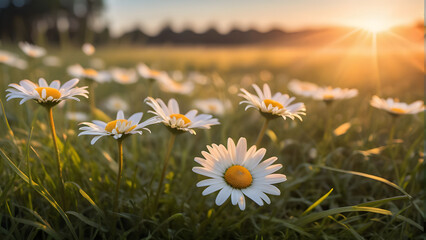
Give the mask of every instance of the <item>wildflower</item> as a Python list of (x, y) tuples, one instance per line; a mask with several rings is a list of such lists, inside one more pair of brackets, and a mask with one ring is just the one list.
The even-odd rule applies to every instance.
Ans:
[(290, 81), (288, 85), (289, 90), (298, 95), (303, 95), (301, 96), (309, 97), (313, 95), (316, 90), (318, 90), (319, 86), (313, 83), (308, 82), (304, 82), (296, 79), (294, 79)]
[(400, 102), (396, 99), (389, 98), (385, 99), (380, 98), (377, 96), (373, 96), (370, 102), (371, 106), (372, 106), (376, 108), (384, 110), (391, 114), (395, 116), (398, 116), (408, 114), (416, 114), (425, 110), (424, 103), (423, 101), (419, 100), (409, 104), (402, 102)]
[(22, 98), (20, 105), (27, 101), (31, 99), (44, 106), (50, 107), (54, 106), (60, 102), (67, 99), (72, 99), (77, 101), (81, 101), (75, 96), (82, 96), (88, 98), (86, 87), (75, 87), (79, 81), (78, 79), (73, 79), (68, 81), (61, 86), (61, 84), (59, 80), (52, 81), (50, 85), (48, 85), (45, 79), (41, 78), (39, 80), (39, 84), (36, 84), (28, 80), (24, 80), (20, 81), (19, 85), (14, 83), (9, 85), (11, 87), (5, 91), (9, 92), (6, 96), (8, 101), (15, 98)]
[(27, 68), (27, 64), (28, 65), (26, 61), (17, 57), (17, 56), (9, 52), (0, 50), (0, 64), (3, 64), (21, 69), (23, 69)]
[(194, 106), (198, 109), (205, 113), (213, 114), (218, 115), (223, 115), (226, 111), (229, 106), (226, 106), (221, 100), (214, 98), (208, 98), (210, 99), (200, 100), (195, 100), (194, 102)]
[(358, 95), (358, 91), (357, 89), (353, 89), (343, 88), (345, 89), (340, 88), (324, 87), (319, 87), (312, 95), (312, 97), (317, 100), (322, 100), (327, 103), (331, 103), (335, 100), (347, 99), (352, 98)]
[(44, 48), (25, 42), (19, 42), (19, 46), (24, 53), (29, 56), (33, 58), (39, 58), (45, 55), (46, 54), (46, 50)]
[(306, 115), (306, 109), (304, 103), (297, 103), (291, 104), (295, 99), (294, 97), (290, 97), (289, 95), (278, 92), (272, 96), (271, 91), (269, 85), (265, 83), (263, 86), (263, 91), (255, 84), (252, 85), (256, 92), (257, 96), (250, 93), (246, 89), (241, 88), (242, 94), (238, 94), (246, 100), (240, 102), (240, 104), (246, 103), (247, 105), (245, 109), (254, 108), (258, 110), (261, 115), (265, 117), (265, 121), (260, 131), (256, 141), (256, 145), (259, 146), (267, 128), (270, 120), (276, 118), (281, 117), (285, 120), (287, 117), (293, 120), (295, 117), (302, 121), (301, 115)]
[(80, 65), (79, 64), (70, 65), (67, 69), (68, 74), (75, 77), (82, 78), (95, 81), (95, 82), (102, 83), (110, 81), (110, 76), (108, 72), (106, 71), (98, 71), (92, 68), (84, 68)]
[(82, 121), (86, 121), (88, 119), (88, 115), (86, 113), (82, 112), (67, 112), (66, 114), (66, 118), (73, 121), (78, 121), (78, 122)]
[(123, 111), (119, 110), (117, 114), (116, 119), (107, 123), (99, 120), (94, 120), (90, 123), (91, 122), (84, 122), (80, 124), (87, 125), (80, 128), (82, 132), (77, 136), (86, 135), (90, 135), (95, 136), (91, 141), (92, 145), (103, 136), (111, 136), (117, 140), (118, 146), (118, 162), (119, 166), (118, 170), (116, 187), (113, 202), (113, 211), (116, 212), (118, 208), (118, 198), (121, 178), (123, 166), (123, 140), (128, 136), (134, 134), (142, 134), (142, 130), (151, 131), (145, 127), (156, 122), (155, 118), (151, 118), (141, 123), (139, 123), (142, 118), (143, 114), (141, 112), (133, 114), (129, 119), (125, 119)]
[(58, 173), (58, 175), (60, 182), (60, 193), (63, 203), (65, 200), (65, 196), (64, 181), (62, 175), (62, 169), (54, 122), (52, 108), (56, 105), (64, 100), (71, 99), (81, 101), (76, 97), (79, 96), (88, 97), (86, 87), (75, 87), (79, 81), (78, 79), (73, 79), (68, 81), (62, 85), (59, 80), (53, 80), (49, 86), (44, 78), (40, 78), (38, 85), (28, 80), (22, 80), (19, 85), (17, 84), (10, 84), (10, 88), (5, 91), (10, 92), (6, 95), (7, 101), (16, 98), (22, 98), (20, 104), (32, 99), (46, 108), (48, 112), (52, 141), (55, 149)]
[(89, 56), (93, 55), (95, 51), (95, 47), (92, 44), (88, 43), (84, 43), (82, 46), (82, 50), (84, 53), (85, 54), (88, 56)]
[(268, 84), (263, 84), (263, 91), (255, 84), (252, 85), (256, 92), (257, 96), (250, 93), (244, 89), (239, 89), (244, 93), (238, 95), (246, 99), (245, 101), (241, 101), (240, 104), (247, 103), (246, 109), (253, 108), (257, 109), (264, 117), (272, 119), (278, 117), (282, 117), (284, 120), (288, 117), (294, 120), (295, 117), (302, 121), (301, 115), (305, 115), (306, 109), (304, 103), (297, 103), (291, 104), (295, 99), (294, 97), (290, 97), (289, 95), (278, 92), (272, 96), (270, 88)]
[(202, 151), (203, 158), (197, 157), (193, 159), (203, 167), (193, 167), (193, 172), (210, 178), (197, 183), (197, 187), (207, 187), (202, 193), (203, 196), (219, 191), (215, 203), (220, 206), (230, 197), (233, 205), (238, 205), (241, 210), (246, 209), (246, 203), (245, 196), (249, 198), (261, 207), (265, 203), (270, 204), (272, 200), (265, 194), (280, 195), (280, 191), (274, 184), (286, 181), (286, 176), (282, 174), (271, 174), (282, 168), (282, 164), (276, 164), (272, 165), (277, 159), (277, 157), (271, 157), (261, 162), (266, 152), (264, 148), (258, 150), (253, 146), (247, 150), (247, 143), (245, 138), (240, 138), (236, 146), (233, 140), (229, 137), (227, 146), (214, 144), (211, 146), (207, 146), (208, 152)]
[(163, 76), (168, 74), (167, 73), (163, 71), (159, 71), (151, 69), (146, 65), (142, 63), (141, 63), (137, 65), (137, 70), (140, 76), (145, 79), (149, 79), (156, 80), (160, 78), (161, 77), (165, 77)]
[(212, 115), (206, 114), (201, 114), (197, 115), (198, 111), (196, 110), (190, 110), (184, 115), (180, 113), (179, 106), (176, 100), (172, 98), (169, 101), (167, 106), (160, 98), (155, 99), (151, 97), (145, 98), (145, 101), (154, 111), (148, 111), (156, 115), (155, 117), (158, 121), (163, 123), (170, 130), (174, 133), (178, 133), (189, 132), (195, 135), (196, 133), (194, 129), (210, 129), (210, 126), (220, 124), (216, 118), (212, 118)]
[(102, 121), (96, 120), (92, 121), (92, 123), (88, 122), (83, 122), (80, 124), (87, 125), (80, 128), (81, 132), (78, 136), (85, 135), (91, 135), (95, 136), (91, 142), (92, 145), (102, 137), (105, 136), (111, 136), (116, 139), (120, 139), (124, 138), (129, 135), (134, 134), (142, 134), (142, 130), (151, 131), (144, 127), (156, 123), (156, 119), (152, 118), (145, 121), (141, 123), (139, 123), (142, 118), (143, 114), (141, 112), (133, 114), (130, 118), (126, 119), (124, 117), (123, 111), (119, 110), (117, 114), (116, 120), (111, 121), (107, 123)]
[(117, 68), (118, 67), (111, 69), (110, 73), (111, 73), (113, 79), (117, 82), (121, 84), (129, 84), (136, 83), (138, 79), (136, 71), (133, 69), (129, 69)]
[(104, 105), (106, 109), (107, 109), (113, 112), (116, 112), (120, 110), (126, 111), (129, 109), (129, 105), (121, 98), (117, 96), (111, 96), (106, 100)]

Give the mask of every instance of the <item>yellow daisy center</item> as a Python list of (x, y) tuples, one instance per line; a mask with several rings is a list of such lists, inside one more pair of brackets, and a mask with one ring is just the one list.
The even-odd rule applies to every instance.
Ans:
[(28, 55), (32, 57), (36, 57), (37, 55), (37, 51), (31, 49), (29, 50), (28, 51)]
[(0, 55), (0, 62), (5, 62), (10, 58), (8, 56), (4, 55)]
[(404, 109), (400, 108), (391, 108), (390, 110), (395, 113), (401, 114), (405, 114), (406, 112)]
[(157, 76), (161, 73), (158, 71), (154, 70), (150, 70), (150, 74), (154, 76)]
[[(122, 124), (127, 124), (128, 122), (127, 120), (123, 119), (117, 119), (119, 120), (115, 120), (108, 122), (105, 128), (105, 130), (112, 133), (112, 132), (115, 128), (118, 133), (117, 125), (117, 122), (120, 122)], [(136, 126), (137, 125), (133, 126), (126, 131), (127, 132), (131, 132), (129, 131), (133, 130)]]
[(242, 166), (236, 165), (227, 169), (224, 175), (225, 181), (234, 188), (241, 189), (249, 187), (252, 183), (253, 179), (251, 174), (248, 170), (248, 169)]
[(334, 99), (334, 95), (330, 94), (325, 94), (323, 97), (324, 100), (333, 100)]
[(269, 99), (264, 99), (263, 101), (265, 104), (267, 108), (270, 105), (272, 105), (272, 107), (279, 107), (277, 108), (282, 109), (285, 107), (282, 104), (276, 101)]
[(215, 105), (211, 104), (207, 106), (209, 107), (208, 108), (209, 110), (215, 112), (213, 111), (217, 111), (218, 107)]
[(57, 89), (49, 87), (37, 87), (35, 89), (42, 98), (42, 93), (44, 89), (46, 92), (46, 98), (52, 97), (54, 99), (59, 99), (61, 96), (61, 94)]
[(89, 68), (88, 69), (84, 69), (84, 74), (88, 76), (93, 77), (97, 75), (98, 73), (95, 69)]
[(182, 119), (183, 120), (185, 124), (187, 124), (191, 122), (185, 115), (179, 114), (171, 114), (170, 116), (171, 120), (172, 118), (176, 118), (176, 120)]
[(130, 77), (129, 76), (125, 74), (121, 74), (120, 76), (119, 74), (119, 79), (124, 82), (128, 82), (130, 79)]

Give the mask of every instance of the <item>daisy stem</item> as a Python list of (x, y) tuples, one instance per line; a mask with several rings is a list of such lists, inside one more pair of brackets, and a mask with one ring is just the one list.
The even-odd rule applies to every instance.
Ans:
[(264, 135), (267, 128), (270, 120), (267, 118), (265, 118), (265, 121), (261, 129), (257, 138), (256, 143), (255, 145), (259, 148)]
[(114, 200), (114, 204), (113, 211), (116, 212), (117, 212), (118, 208), (118, 197), (120, 185), (122, 172), (123, 162), (123, 147), (122, 140), (118, 140), (118, 162), (119, 166), (118, 170), (117, 181), (116, 186)]
[(62, 168), (61, 164), (59, 151), (57, 141), (57, 137), (54, 123), (53, 114), (53, 110), (52, 106), (47, 108), (49, 116), (49, 120), (51, 131), (52, 138), (55, 150), (56, 159), (57, 163), (57, 167), (58, 175), (60, 182), (60, 193), (62, 200), (63, 204), (65, 199), (64, 193), (65, 193), (63, 176), (62, 173)]
[(170, 157), (173, 146), (175, 141), (176, 135), (177, 134), (171, 134), (170, 138), (169, 139), (167, 152), (165, 158), (161, 176), (159, 184), (157, 190), (155, 201), (154, 204), (156, 210), (158, 203), (158, 202), (162, 187), (164, 181), (165, 175)]

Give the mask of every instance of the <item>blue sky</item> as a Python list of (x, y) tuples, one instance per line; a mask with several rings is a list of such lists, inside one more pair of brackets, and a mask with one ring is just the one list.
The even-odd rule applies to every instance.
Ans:
[(201, 32), (214, 25), (220, 32), (226, 32), (233, 27), (237, 26), (241, 29), (255, 28), (261, 31), (266, 31), (274, 27), (278, 27), (288, 30), (293, 30), (302, 28), (335, 25), (363, 26), (375, 21), (381, 24), (393, 25), (410, 24), (417, 20), (423, 19), (424, 13), (424, 5), (423, 0), (262, 0), (216, 0), (212, 1), (192, 0), (105, 0), (106, 7), (102, 17), (111, 28), (113, 36), (140, 26), (146, 33), (154, 34), (166, 24), (170, 23), (177, 32), (189, 26), (197, 31)]

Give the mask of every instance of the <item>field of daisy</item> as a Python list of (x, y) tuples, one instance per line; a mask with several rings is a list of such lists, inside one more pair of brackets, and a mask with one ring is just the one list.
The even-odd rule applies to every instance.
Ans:
[[(0, 159), (0, 239), (422, 239), (424, 216), (424, 112), (423, 71), (396, 57), (395, 52), (381, 52), (380, 72), (371, 63), (369, 58), (361, 53), (350, 56), (350, 64), (344, 50), (317, 54), (311, 49), (265, 48), (192, 48), (154, 47), (150, 48), (110, 47), (95, 47), (90, 44), (71, 49), (46, 49), (25, 43), (1, 46), (0, 56), (1, 86)], [(413, 51), (406, 54), (417, 61), (423, 59), (423, 52)]]

